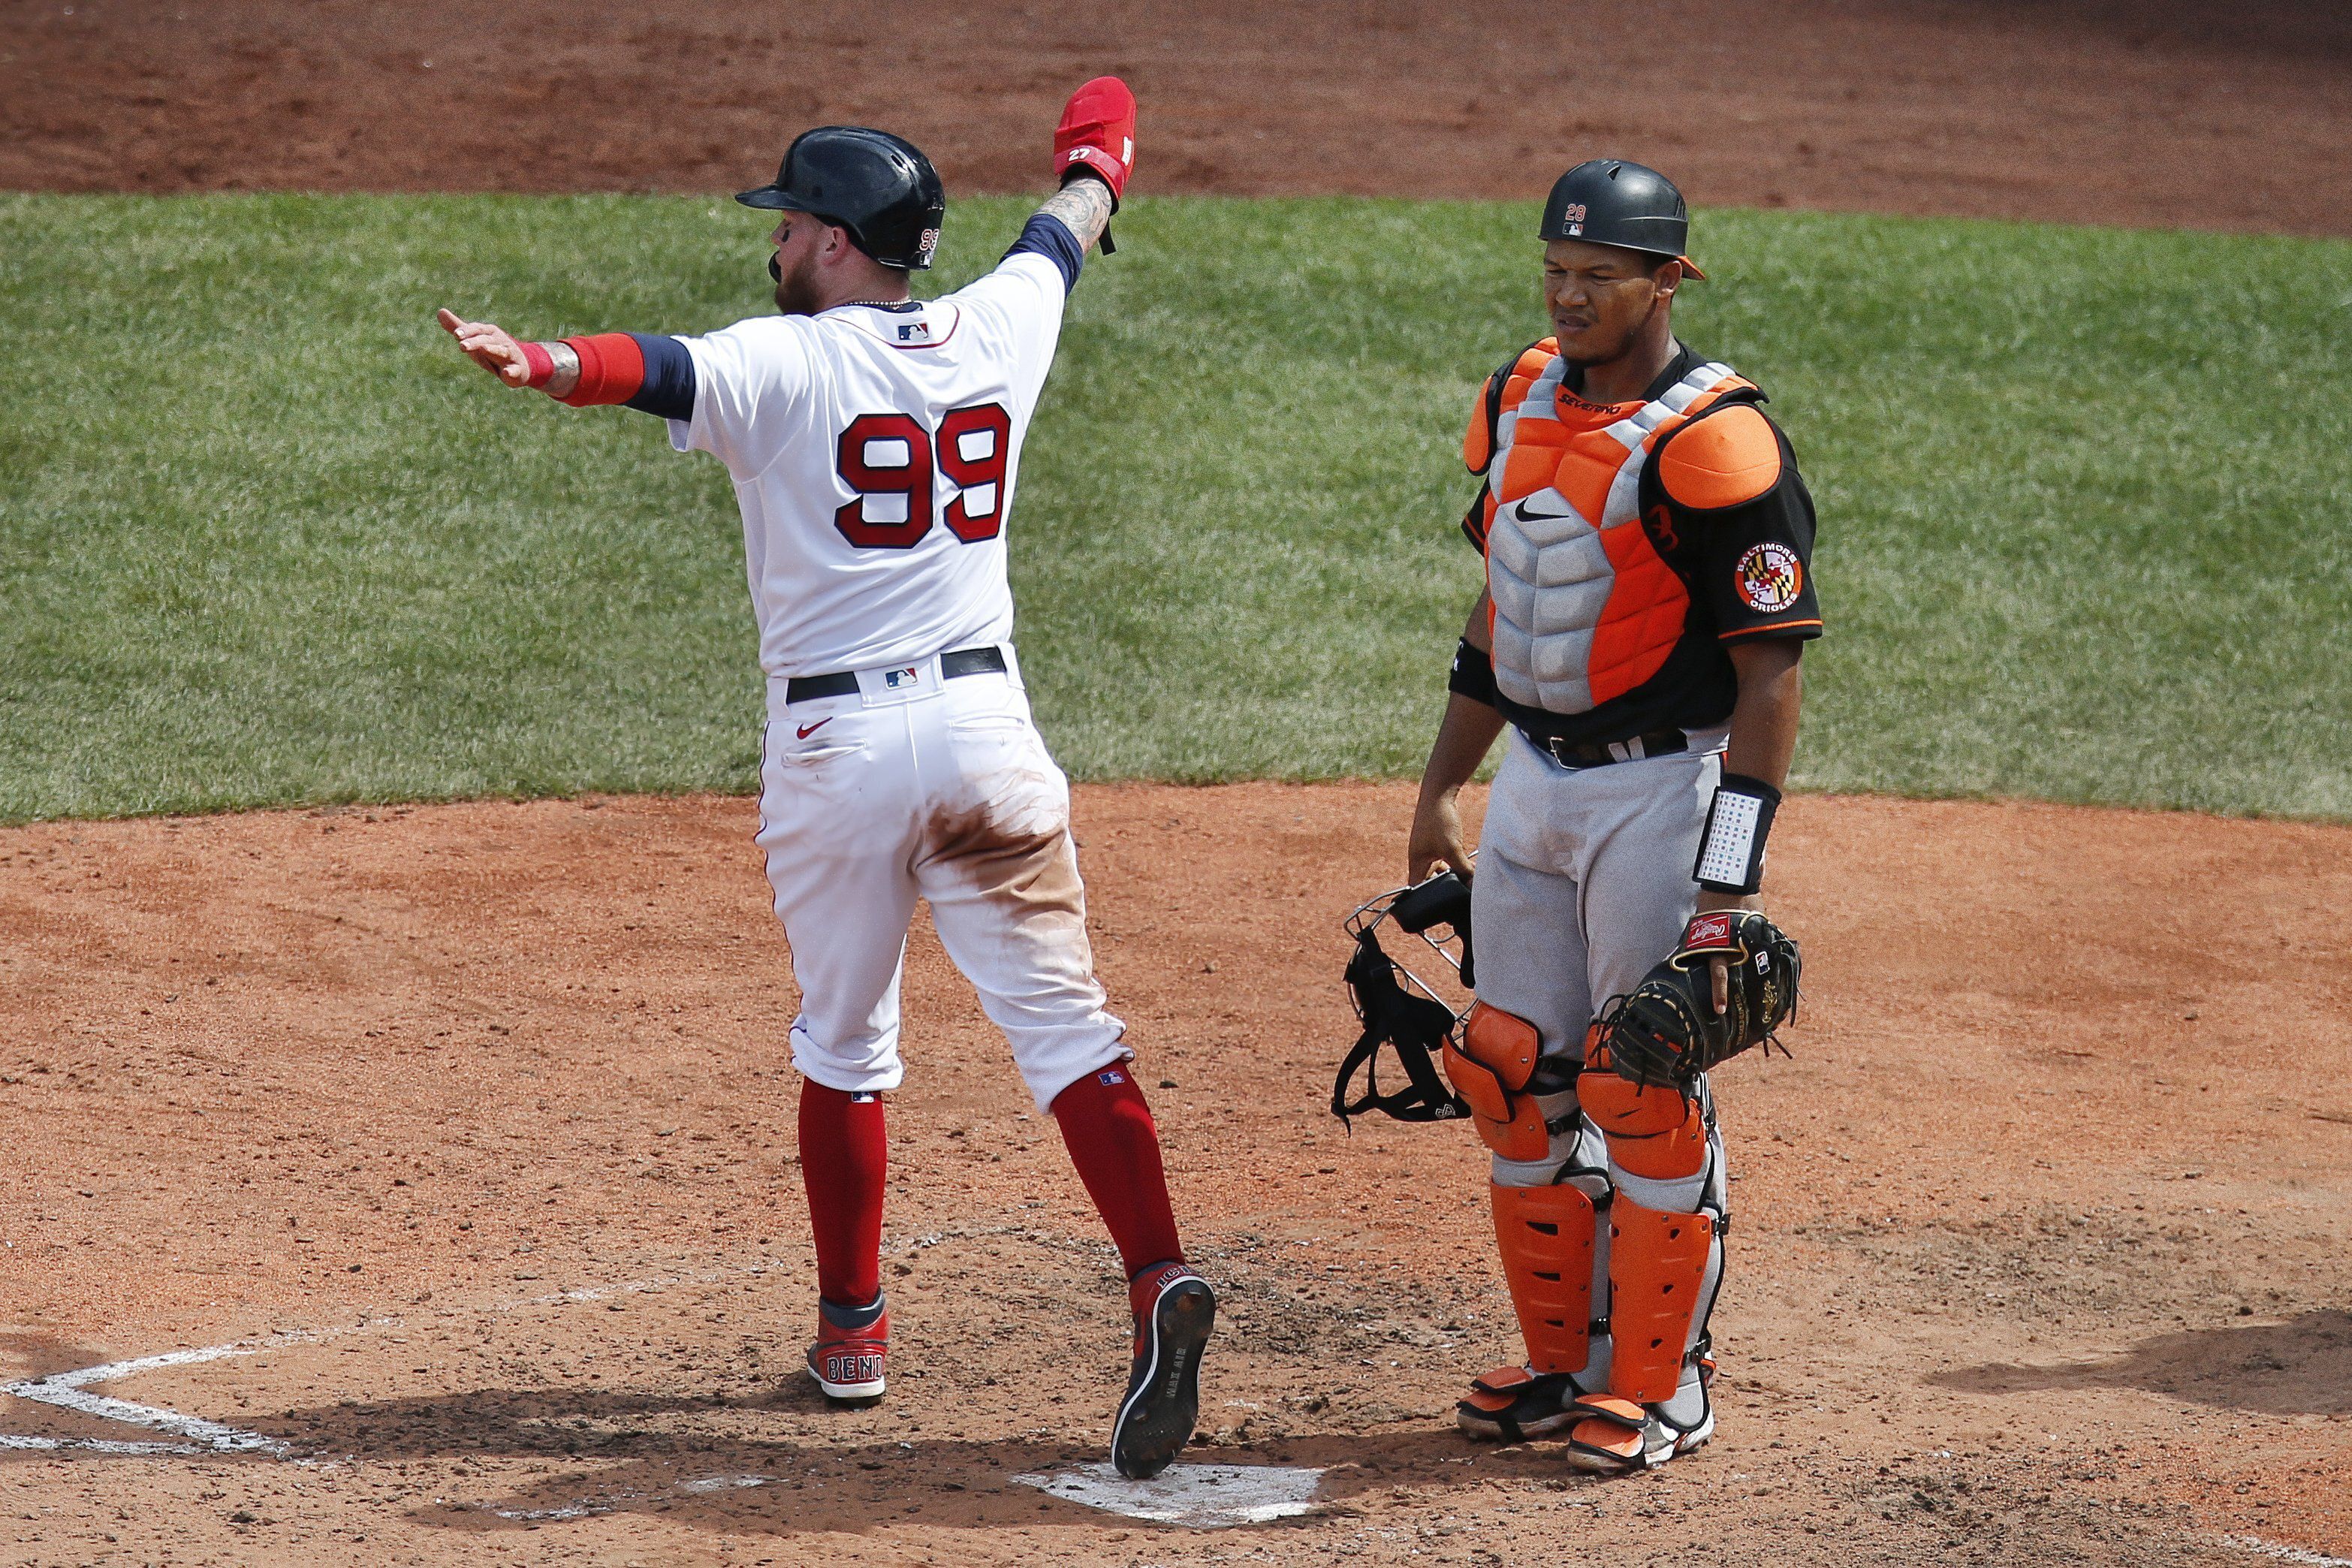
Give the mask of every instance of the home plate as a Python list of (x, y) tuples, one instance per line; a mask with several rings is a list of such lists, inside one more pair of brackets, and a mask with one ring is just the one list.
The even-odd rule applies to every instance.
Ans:
[(1149, 1482), (1126, 1479), (1108, 1464), (1094, 1463), (1055, 1474), (1024, 1474), (1012, 1479), (1064, 1499), (1139, 1520), (1203, 1529), (1258, 1524), (1312, 1512), (1322, 1468), (1177, 1464)]

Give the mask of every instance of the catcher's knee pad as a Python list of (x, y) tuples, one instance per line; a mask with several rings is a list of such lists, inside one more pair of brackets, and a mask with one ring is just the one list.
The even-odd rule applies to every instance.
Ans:
[(1674, 1398), (1687, 1364), (1705, 1349), (1706, 1321), (1720, 1279), (1722, 1215), (1711, 1212), (1682, 1213), (1648, 1208), (1619, 1192), (1611, 1206), (1609, 1253), (1611, 1358), (1609, 1393), (1642, 1405), (1660, 1404)]
[(1470, 1106), (1479, 1135), (1491, 1150), (1506, 1160), (1523, 1162), (1544, 1160), (1550, 1149), (1550, 1131), (1537, 1097), (1549, 1087), (1538, 1082), (1541, 1053), (1540, 1034), (1533, 1024), (1483, 1002), (1475, 1003), (1461, 1031), (1460, 1045), (1446, 1044), (1442, 1056), (1445, 1070), (1455, 1089)]
[(1607, 1137), (1611, 1159), (1628, 1173), (1654, 1179), (1667, 1180), (1696, 1175), (1706, 1167), (1709, 1131), (1702, 1096), (1684, 1094), (1671, 1086), (1635, 1086), (1610, 1068), (1605, 1052), (1588, 1043), (1588, 1064), (1578, 1083), (1579, 1100), (1586, 1114)]
[(1538, 1373), (1577, 1373), (1589, 1364), (1597, 1222), (1593, 1199), (1574, 1184), (1521, 1187), (1495, 1184), (1491, 1188), (1494, 1219), (1504, 1273), (1526, 1344), (1528, 1367)]

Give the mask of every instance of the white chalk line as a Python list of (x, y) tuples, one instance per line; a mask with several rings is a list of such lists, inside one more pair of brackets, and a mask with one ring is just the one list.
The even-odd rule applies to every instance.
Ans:
[(289, 1457), (290, 1447), (281, 1440), (200, 1417), (68, 1388), (50, 1388), (38, 1384), (11, 1384), (1, 1391), (107, 1421), (171, 1433), (193, 1441), (197, 1450), (219, 1453), (263, 1453), (278, 1458)]
[[(292, 1458), (289, 1447), (279, 1440), (159, 1407), (80, 1392), (86, 1387), (151, 1370), (248, 1355), (380, 1329), (407, 1326), (404, 1315), (388, 1315), (338, 1328), (287, 1331), (257, 1338), (128, 1359), (0, 1385), (5, 1394), (102, 1419), (172, 1433), (193, 1440), (178, 1444), (51, 1437), (0, 1433), (0, 1448), (80, 1451), (113, 1455), (263, 1454), (280, 1458)], [(784, 1266), (772, 1259), (522, 1297), (476, 1310), (502, 1314), (539, 1307), (580, 1303), (771, 1272)], [(991, 1226), (926, 1234), (901, 1241), (885, 1250), (889, 1257), (921, 1250), (950, 1238), (963, 1239), (1022, 1232), (1022, 1226)]]
[(0, 1433), (0, 1447), (30, 1450), (77, 1450), (115, 1455), (166, 1455), (187, 1456), (207, 1451), (193, 1445), (161, 1442), (49, 1437)]
[[(0, 1450), (77, 1452), (116, 1457), (206, 1457), (225, 1454), (266, 1457), (305, 1464), (284, 1441), (173, 1410), (84, 1392), (88, 1386), (153, 1370), (249, 1355), (383, 1329), (407, 1326), (407, 1318), (395, 1313), (335, 1328), (289, 1331), (217, 1345), (161, 1352), (0, 1384), (0, 1393), (103, 1420), (173, 1434), (184, 1442), (47, 1436), (0, 1432)], [(474, 1310), (501, 1314), (541, 1307), (581, 1303), (772, 1272), (785, 1265), (764, 1260), (538, 1294)], [(992, 1225), (928, 1233), (887, 1247), (887, 1257), (920, 1251), (947, 1240), (1026, 1233), (1023, 1225)]]
[(175, 1411), (85, 1392), (88, 1386), (163, 1367), (195, 1364), (310, 1341), (324, 1336), (299, 1332), (272, 1336), (268, 1339), (157, 1353), (1, 1384), (0, 1393), (115, 1423), (166, 1432), (192, 1442), (171, 1445), (130, 1445), (78, 1439), (0, 1439), (0, 1446), (28, 1448), (57, 1447), (110, 1454), (201, 1453), (259, 1453), (284, 1458), (291, 1450), (283, 1441)]
[(2235, 1534), (2220, 1537), (2221, 1543), (2240, 1551), (2311, 1568), (2352, 1568), (2352, 1558), (2336, 1556), (2248, 1534)]
[[(404, 1316), (390, 1315), (333, 1329), (289, 1331), (254, 1339), (149, 1354), (1, 1384), (2, 1394), (103, 1420), (170, 1434), (186, 1440), (178, 1443), (44, 1436), (0, 1433), (0, 1449), (68, 1451), (129, 1457), (182, 1457), (227, 1454), (293, 1458), (292, 1447), (281, 1439), (164, 1408), (86, 1392), (88, 1385), (109, 1383), (144, 1372), (257, 1354), (288, 1347), (407, 1324)], [(779, 1266), (766, 1261), (559, 1291), (493, 1304), (483, 1310), (501, 1314), (539, 1307), (580, 1303), (770, 1271)]]

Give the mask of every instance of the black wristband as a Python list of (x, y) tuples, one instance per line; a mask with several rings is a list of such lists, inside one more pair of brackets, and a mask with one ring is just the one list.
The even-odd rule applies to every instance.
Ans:
[(1499, 710), (1498, 693), (1490, 654), (1476, 648), (1465, 638), (1458, 643), (1448, 681), (1448, 690)]
[(1692, 876), (1701, 888), (1711, 891), (1744, 895), (1759, 891), (1766, 844), (1782, 792), (1761, 779), (1724, 772), (1710, 805)]

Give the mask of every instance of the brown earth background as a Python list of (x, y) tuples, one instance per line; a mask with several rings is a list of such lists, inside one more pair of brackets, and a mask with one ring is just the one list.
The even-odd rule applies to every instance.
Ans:
[[(926, 929), (909, 956), (909, 1085), (893, 1102), (893, 1397), (876, 1412), (825, 1413), (794, 1371), (812, 1296), (782, 1038), (795, 999), (740, 800), (591, 800), (38, 826), (0, 832), (0, 1378), (34, 1378), (154, 1352), (243, 1341), (253, 1353), (142, 1372), (92, 1389), (263, 1433), (289, 1458), (0, 1447), (0, 1560), (31, 1563), (2241, 1563), (2352, 1552), (2352, 1031), (2346, 994), (2352, 850), (2346, 829), (2033, 805), (1801, 797), (1776, 842), (1774, 910), (1806, 941), (1808, 998), (1790, 1062), (1745, 1059), (1722, 1075), (1735, 1197), (1717, 1442), (1647, 1479), (1588, 1482), (1547, 1447), (1475, 1448), (1447, 1425), (1464, 1378), (1516, 1353), (1467, 1133), (1326, 1117), (1328, 1071), (1354, 1029), (1337, 983), (1339, 917), (1397, 874), (1411, 791), (1371, 785), (1084, 788), (1076, 806), (1101, 969), (1144, 1057), (1196, 1255), (1225, 1293), (1224, 1328), (1204, 1387), (1203, 1460), (1325, 1467), (1318, 1514), (1259, 1529), (1194, 1532), (1093, 1511), (1010, 1479), (1098, 1458), (1122, 1365), (1112, 1260), (1059, 1150)], [(1061, 93), (1100, 69), (1129, 75), (1145, 101), (1141, 189), (1533, 197), (1566, 161), (1608, 150), (1665, 165), (1699, 201), (2319, 233), (2351, 233), (2352, 14), (2338, 5), (1491, 5), (1470, 16), (1398, 5), (1097, 7), (798, 5), (9, 4), (0, 5), (0, 187), (72, 191), (730, 189), (772, 166), (790, 130), (825, 119), (887, 121), (929, 147), (955, 189), (1031, 189)], [(153, 1439), (153, 1428), (0, 1395), (0, 1439)]]
[(167, 192), (235, 189), (572, 191), (738, 189), (772, 172), (791, 131), (833, 120), (888, 124), (923, 145), (954, 191), (1040, 188), (1052, 118), (1072, 83), (1108, 69), (1128, 77), (1144, 103), (1139, 190), (1255, 195), (1336, 192), (1433, 197), (1536, 197), (1570, 161), (1608, 152), (1666, 168), (1696, 202), (2326, 234), (2351, 233), (2352, 9), (2332, 0), (1784, 0), (1604, 6), (1527, 0), (1451, 8), (1352, 0), (1309, 5), (1013, 3), (625, 5), (581, 0), (7, 0), (0, 5), (0, 189)]

